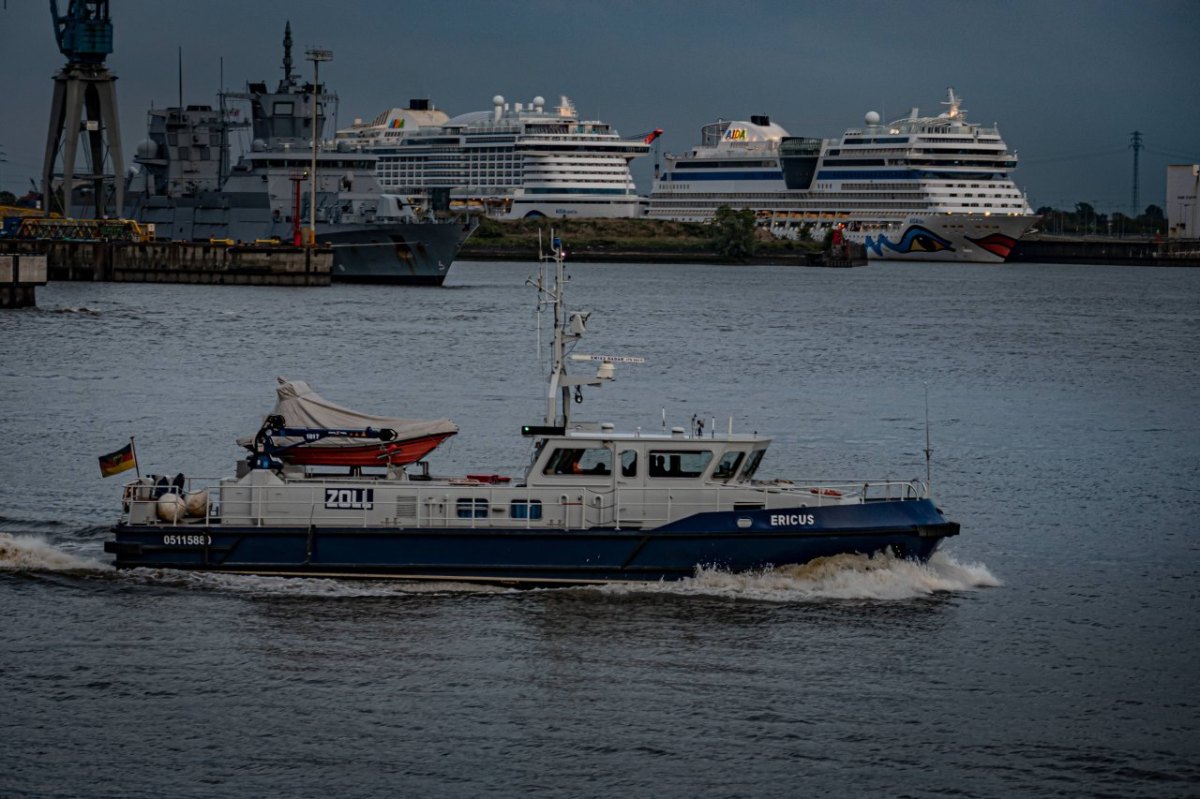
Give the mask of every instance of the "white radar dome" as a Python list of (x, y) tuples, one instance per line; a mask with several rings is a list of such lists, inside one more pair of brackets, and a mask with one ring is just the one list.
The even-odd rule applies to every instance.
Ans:
[(544, 97), (540, 96), (536, 96), (533, 100), (533, 104), (539, 107), (544, 106), (545, 102)]
[(500, 106), (504, 104), (504, 99), (502, 95), (495, 95), (492, 99), (493, 105)]
[(158, 148), (157, 144), (152, 140), (147, 139), (139, 142), (136, 149), (137, 157), (144, 159), (152, 159), (157, 158)]
[(869, 111), (865, 116), (865, 123), (870, 126), (879, 125), (881, 118), (879, 113), (874, 111)]

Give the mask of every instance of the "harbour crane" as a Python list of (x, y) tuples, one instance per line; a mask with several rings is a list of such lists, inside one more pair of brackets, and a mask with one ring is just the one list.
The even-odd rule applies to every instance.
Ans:
[[(91, 201), (96, 219), (108, 215), (111, 198), (113, 215), (119, 216), (123, 207), (122, 156), (115, 88), (116, 77), (106, 68), (106, 58), (113, 50), (113, 31), (108, 0), (69, 0), (65, 13), (60, 14), (57, 0), (49, 0), (56, 41), (68, 62), (56, 76), (43, 169), (43, 190), (45, 210), (51, 211), (55, 196), (53, 179), (61, 175), (60, 211), (69, 216), (76, 182), (91, 185)], [(75, 165), (81, 134), (86, 134), (87, 170), (80, 172)], [(55, 171), (61, 155), (61, 174)]]

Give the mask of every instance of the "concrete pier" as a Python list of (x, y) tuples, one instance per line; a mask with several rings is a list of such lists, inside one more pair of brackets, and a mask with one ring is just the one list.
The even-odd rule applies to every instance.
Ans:
[(0, 308), (15, 308), (32, 307), (36, 306), (35, 287), (41, 285), (45, 285), (47, 281), (47, 263), (46, 256), (37, 254), (0, 254)]
[(163, 241), (137, 242), (12, 240), (0, 243), (0, 254), (39, 255), (44, 256), (45, 276), (52, 280), (131, 282), (153, 282), (250, 285), (327, 286), (331, 283), (332, 252), (330, 248), (298, 248), (287, 245), (250, 245)]

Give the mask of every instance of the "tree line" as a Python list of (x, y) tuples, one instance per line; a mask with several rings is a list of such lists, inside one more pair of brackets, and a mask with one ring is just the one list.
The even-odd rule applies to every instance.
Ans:
[(1108, 214), (1098, 212), (1090, 203), (1080, 202), (1071, 210), (1058, 209), (1048, 206), (1039, 207), (1035, 212), (1042, 217), (1038, 227), (1044, 233), (1054, 235), (1130, 237), (1150, 237), (1166, 234), (1167, 222), (1163, 209), (1156, 205), (1150, 205), (1138, 216), (1132, 217), (1120, 212)]

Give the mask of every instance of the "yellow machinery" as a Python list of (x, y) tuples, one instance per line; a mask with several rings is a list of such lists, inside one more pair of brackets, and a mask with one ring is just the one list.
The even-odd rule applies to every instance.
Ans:
[(51, 218), (43, 217), (24, 217), (13, 238), (65, 241), (111, 241), (138, 242), (153, 241), (155, 237), (154, 224), (141, 224), (133, 220), (121, 219), (87, 219)]

